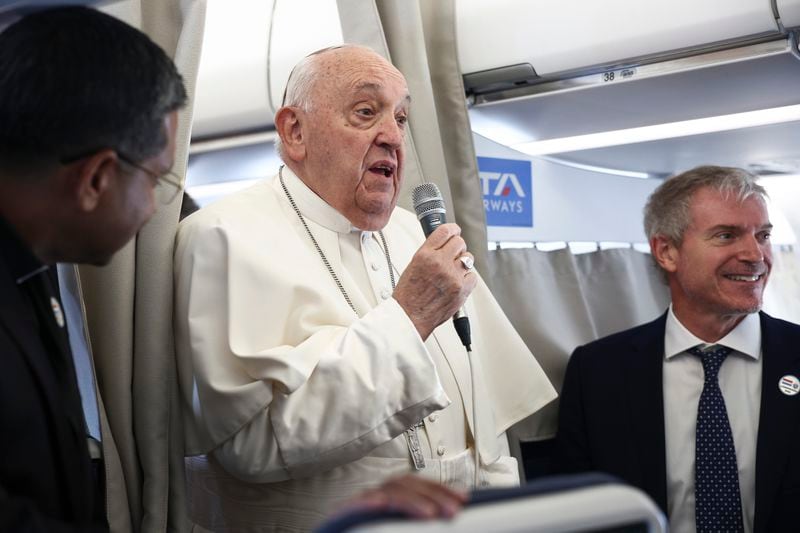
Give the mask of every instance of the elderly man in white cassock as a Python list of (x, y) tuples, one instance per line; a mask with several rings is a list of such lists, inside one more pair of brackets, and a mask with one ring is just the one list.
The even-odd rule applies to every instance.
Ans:
[[(395, 207), (403, 178), (404, 140), (411, 99), (403, 75), (381, 56), (363, 47), (347, 45), (318, 51), (299, 62), (289, 79), (284, 104), (274, 117), (284, 164), (277, 175), (196, 212), (180, 225), (176, 249), (176, 340), (190, 454), (209, 454), (204, 490), (219, 493), (220, 507), (195, 505), (194, 520), (239, 530), (266, 528), (302, 531), (315, 526), (351, 496), (388, 478), (411, 471), (457, 489), (518, 484), (517, 462), (510, 455), (505, 430), (556, 398), (553, 387), (478, 275), (463, 258), (471, 258), (457, 224), (442, 224), (426, 240), (414, 214)], [(464, 305), (473, 329), (471, 355), (462, 346), (450, 319)]]

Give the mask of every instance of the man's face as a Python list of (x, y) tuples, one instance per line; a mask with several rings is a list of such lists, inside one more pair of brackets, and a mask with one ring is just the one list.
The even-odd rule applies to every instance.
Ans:
[(405, 80), (400, 72), (382, 58), (368, 51), (357, 49), (340, 49), (323, 54), (321, 74), (313, 90), (311, 109), (307, 112), (300, 111), (305, 150), (302, 177), (309, 187), (347, 218), (355, 226), (363, 230), (378, 230), (385, 226), (396, 204), (402, 181), (405, 130), (410, 100)]
[(171, 112), (164, 120), (164, 126), (167, 136), (167, 143), (161, 152), (139, 164), (140, 168), (132, 168), (124, 162), (119, 163), (119, 170), (113, 181), (109, 199), (99, 214), (102, 220), (97, 232), (92, 235), (86, 247), (93, 257), (80, 261), (99, 265), (106, 264), (117, 250), (123, 247), (144, 225), (156, 211), (155, 189), (157, 181), (156, 177), (165, 174), (172, 166), (174, 161), (177, 112)]
[(764, 199), (754, 195), (741, 203), (732, 194), (728, 197), (713, 189), (706, 187), (695, 192), (690, 203), (690, 222), (680, 246), (671, 248), (675, 259), (661, 265), (667, 270), (674, 309), (688, 320), (725, 319), (756, 312), (761, 308), (763, 293), (771, 268), (770, 224)]

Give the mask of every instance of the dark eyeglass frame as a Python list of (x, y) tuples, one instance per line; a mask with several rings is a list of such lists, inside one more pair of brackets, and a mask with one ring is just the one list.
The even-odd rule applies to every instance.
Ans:
[(120, 160), (128, 165), (141, 171), (148, 175), (156, 185), (163, 183), (168, 184), (172, 188), (167, 197), (162, 197), (163, 203), (168, 204), (172, 202), (182, 190), (181, 177), (171, 170), (159, 174), (147, 168), (140, 164), (136, 163), (129, 157), (120, 151), (116, 151), (117, 155)]
[[(162, 203), (167, 204), (171, 203), (182, 190), (182, 180), (180, 176), (171, 170), (166, 171), (161, 175), (149, 169), (138, 163), (134, 162), (132, 158), (120, 151), (115, 149), (118, 159), (128, 165), (147, 174), (153, 181), (156, 186), (163, 183), (168, 184), (171, 188), (166, 196), (161, 196)], [(59, 162), (62, 164), (69, 164), (89, 156), (102, 150), (98, 149), (80, 155), (60, 158)]]

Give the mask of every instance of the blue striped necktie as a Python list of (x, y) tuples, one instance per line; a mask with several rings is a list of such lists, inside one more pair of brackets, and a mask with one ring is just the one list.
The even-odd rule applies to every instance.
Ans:
[(718, 372), (723, 362), (732, 350), (722, 346), (713, 346), (705, 350), (695, 347), (687, 351), (701, 359), (705, 375), (703, 388), (698, 406), (696, 433), (695, 479), (695, 507), (696, 527), (698, 533), (722, 532), (743, 532), (741, 499), (735, 448), (724, 400), (718, 383)]

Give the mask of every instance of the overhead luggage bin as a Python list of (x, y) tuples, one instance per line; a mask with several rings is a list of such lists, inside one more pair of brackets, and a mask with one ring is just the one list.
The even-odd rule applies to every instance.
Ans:
[(789, 29), (796, 28), (800, 28), (800, 0), (774, 0), (776, 13), (783, 27)]
[(613, 70), (475, 96), (470, 114), (474, 131), (511, 147), (521, 143), (738, 113), (800, 104), (800, 92), (789, 89), (800, 85), (800, 61), (796, 56), (796, 44), (793, 39), (781, 36), (777, 40), (652, 64)]
[(203, 139), (268, 130), (273, 127), (273, 115), (281, 103), (283, 89), (292, 66), (304, 56), (317, 49), (342, 43), (342, 38), (336, 2), (331, 0), (305, 0), (301, 2), (276, 1), (228, 0), (224, 2), (208, 2), (204, 41), (197, 83), (192, 139)]
[(468, 85), (480, 92), (481, 88), (470, 83), (470, 75), (514, 66), (529, 67), (538, 78), (552, 79), (589, 69), (603, 70), (609, 67), (632, 65), (722, 48), (737, 43), (756, 42), (781, 35), (770, 2), (763, 0), (652, 0), (645, 2), (632, 2), (628, 0), (606, 0), (602, 2), (567, 0), (539, 0), (535, 2), (508, 0), (489, 2), (482, 0), (457, 0), (456, 17), (460, 63)]
[(638, 2), (611, 0), (604, 2), (494, 2), (490, 7), (475, 0), (457, 0), (459, 50), (473, 131), (491, 140), (531, 156), (547, 156), (586, 167), (640, 172), (659, 177), (708, 161), (756, 169), (782, 168), (781, 172), (800, 171), (800, 160), (790, 145), (797, 142), (796, 129), (800, 121), (800, 93), (791, 89), (800, 85), (800, 53), (797, 46), (800, 23), (800, 0), (708, 0), (694, 4), (687, 0)]

